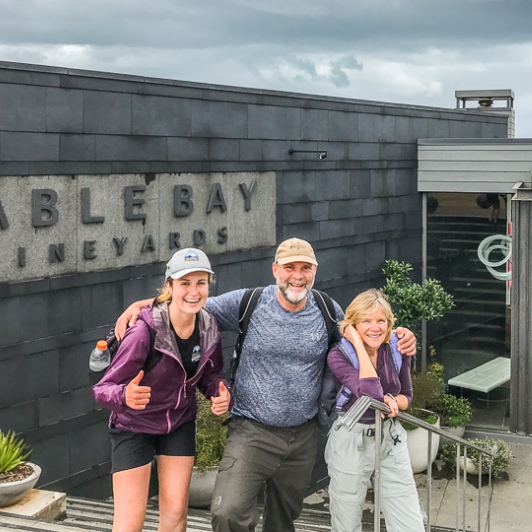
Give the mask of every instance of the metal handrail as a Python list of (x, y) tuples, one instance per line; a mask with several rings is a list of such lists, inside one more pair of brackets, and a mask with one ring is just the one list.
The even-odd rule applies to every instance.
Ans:
[[(494, 454), (462, 438), (404, 412), (398, 412), (397, 418), (428, 431), (427, 508), (427, 514), (426, 531), (430, 532), (431, 526), (432, 461), (431, 459), (432, 435), (437, 434), (445, 437), (455, 443), (457, 451), (456, 462), (457, 490), (457, 510), (459, 505), (461, 459), (460, 445), (464, 445), (464, 461), (462, 487), (462, 491), (465, 492), (466, 482), (466, 471), (465, 466), (467, 459), (467, 448), (474, 449), (479, 452), (479, 465), (478, 532), (481, 532), (481, 498), (482, 476), (482, 458), (484, 454), (489, 458), (488, 467), (489, 478), (488, 483), (489, 498), (486, 522), (487, 526), (486, 531), (490, 532), (490, 511), (492, 490), (491, 485), (492, 474), (491, 467)], [(356, 425), (368, 409), (372, 408), (375, 412), (375, 460), (374, 511), (374, 531), (380, 530), (380, 456), (382, 419), (381, 413), (387, 414), (391, 411), (386, 404), (368, 396), (361, 396), (337, 422), (334, 427), (336, 431), (344, 425), (349, 431)], [(462, 497), (463, 506), (462, 511), (462, 530), (466, 530), (466, 497)], [(459, 510), (456, 514), (456, 532), (459, 532)]]

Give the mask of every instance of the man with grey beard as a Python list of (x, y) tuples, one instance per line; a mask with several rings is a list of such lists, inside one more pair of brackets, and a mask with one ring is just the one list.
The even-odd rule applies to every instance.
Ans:
[[(311, 290), (315, 279), (318, 264), (311, 244), (299, 238), (290, 238), (279, 245), (271, 268), (277, 284), (264, 287), (251, 317), (243, 345), (233, 390), (234, 402), (228, 427), (226, 447), (220, 465), (211, 506), (213, 530), (217, 532), (248, 532), (254, 530), (259, 520), (257, 499), (260, 489), (265, 486), (262, 532), (294, 532), (294, 523), (301, 511), (306, 490), (309, 484), (316, 454), (318, 401), (329, 340), (325, 320)], [(216, 317), (220, 329), (238, 332), (239, 308), (245, 290), (238, 290), (209, 298), (205, 308)], [(398, 328), (399, 350), (408, 354), (415, 354), (415, 337), (408, 329)], [(117, 321), (119, 333), (125, 330), (139, 305), (148, 303), (144, 301), (130, 306)], [(334, 301), (337, 320), (344, 318), (342, 308)]]

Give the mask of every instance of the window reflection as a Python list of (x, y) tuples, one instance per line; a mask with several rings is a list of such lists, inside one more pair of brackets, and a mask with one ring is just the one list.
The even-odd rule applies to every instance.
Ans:
[[(439, 321), (427, 323), (427, 344), (435, 354), (436, 360), (444, 365), (446, 381), (498, 357), (510, 357), (510, 326), (509, 281), (496, 279), (479, 259), (478, 248), (485, 239), (493, 235), (501, 235), (504, 241), (507, 234), (510, 196), (494, 194), (432, 193), (427, 196), (427, 277), (438, 279), (446, 290), (452, 294), (456, 306)], [(450, 392), (469, 397), (476, 409), (472, 425), (488, 428), (507, 428), (509, 420), (509, 381), (487, 393), (450, 386)], [(491, 239), (487, 246), (489, 261), (501, 264), (496, 270), (504, 273), (507, 269), (504, 244), (498, 245), (498, 239)]]

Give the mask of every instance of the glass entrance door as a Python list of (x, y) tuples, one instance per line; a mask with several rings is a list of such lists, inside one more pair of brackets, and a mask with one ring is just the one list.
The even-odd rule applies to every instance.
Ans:
[[(494, 430), (508, 429), (509, 419), (509, 386), (510, 328), (509, 283), (506, 279), (507, 261), (507, 240), (510, 196), (495, 194), (431, 193), (427, 198), (427, 277), (439, 279), (446, 290), (454, 296), (455, 307), (436, 323), (429, 323), (427, 327), (427, 346), (437, 361), (443, 364), (446, 382), (450, 383), (449, 392), (469, 397), (474, 407), (473, 426)], [(484, 367), (488, 376), (481, 376)], [(498, 265), (488, 268), (485, 263)], [(479, 246), (483, 252), (479, 258)]]

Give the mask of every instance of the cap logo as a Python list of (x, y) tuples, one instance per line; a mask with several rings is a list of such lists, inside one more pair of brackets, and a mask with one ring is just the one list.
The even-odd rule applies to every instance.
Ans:
[(184, 262), (188, 264), (192, 263), (197, 262), (199, 261), (199, 257), (196, 253), (192, 252), (188, 252), (185, 256), (184, 258)]

